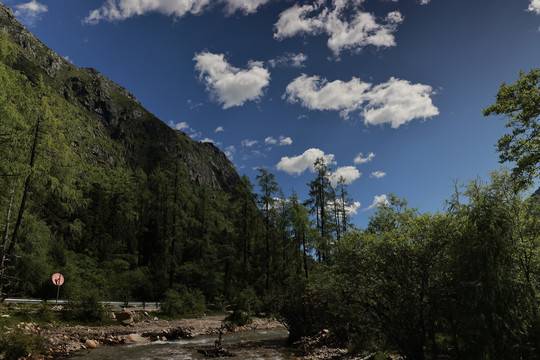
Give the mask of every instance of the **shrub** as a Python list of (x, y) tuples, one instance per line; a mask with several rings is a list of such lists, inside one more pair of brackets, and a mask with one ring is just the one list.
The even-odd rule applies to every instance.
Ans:
[(106, 310), (99, 302), (99, 296), (97, 291), (93, 289), (89, 290), (86, 290), (74, 297), (74, 299), (68, 303), (67, 310), (64, 314), (66, 320), (73, 320), (88, 323), (97, 323), (103, 321), (106, 316)]
[(36, 314), (39, 320), (45, 322), (49, 323), (53, 322), (55, 317), (50, 305), (49, 305), (44, 302), (42, 303), (41, 303)]
[(233, 313), (228, 316), (226, 320), (236, 325), (241, 326), (248, 324), (252, 321), (250, 314), (253, 312), (258, 312), (261, 307), (261, 303), (255, 292), (252, 288), (247, 288), (237, 294), (233, 300)]
[(46, 349), (46, 340), (40, 336), (33, 334), (27, 334), (18, 328), (17, 330), (2, 335), (0, 339), (0, 352), (4, 352), (4, 360), (16, 360), (20, 358), (34, 359), (43, 351)]
[(189, 314), (199, 315), (204, 313), (206, 310), (205, 299), (203, 294), (198, 290), (190, 290), (184, 289), (180, 292), (170, 289), (165, 292), (165, 297), (162, 304), (162, 313), (171, 316), (175, 316)]

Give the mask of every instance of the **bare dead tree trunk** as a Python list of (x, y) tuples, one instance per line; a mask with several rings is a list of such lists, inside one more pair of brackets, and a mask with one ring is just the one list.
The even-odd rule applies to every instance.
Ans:
[(6, 248), (9, 237), (9, 230), (11, 213), (14, 197), (16, 185), (17, 176), (15, 176), (13, 180), (13, 184), (10, 196), (6, 217), (6, 221), (2, 243), (1, 249), (0, 268), (0, 299), (3, 295), (4, 280), (6, 265)]
[(30, 171), (26, 179), (22, 198), (17, 219), (12, 236), (12, 238), (7, 254), (10, 255), (12, 254), (15, 244), (17, 240), (24, 213), (29, 190), (34, 168), (37, 151), (37, 147), (39, 140), (39, 136), (41, 123), (42, 119), (39, 115), (36, 122), (34, 137), (32, 147), (30, 162)]

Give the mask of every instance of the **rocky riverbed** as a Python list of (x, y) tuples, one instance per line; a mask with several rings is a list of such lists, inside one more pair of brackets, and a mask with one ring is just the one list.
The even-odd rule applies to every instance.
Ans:
[[(220, 331), (224, 333), (237, 333), (251, 331), (277, 329), (285, 330), (285, 326), (277, 320), (269, 318), (254, 318), (251, 324), (243, 326), (235, 326), (224, 322), (225, 316), (206, 316), (190, 319), (166, 320), (158, 319), (150, 313), (143, 311), (136, 311), (117, 315), (119, 325), (97, 326), (86, 326), (82, 325), (70, 326), (49, 325), (43, 326), (32, 323), (21, 323), (17, 326), (26, 332), (38, 334), (47, 340), (49, 346), (43, 358), (54, 359), (61, 359), (68, 358), (83, 351), (108, 346), (123, 344), (139, 344), (157, 341), (169, 341), (181, 339), (188, 339), (204, 335), (219, 335)], [(347, 355), (347, 350), (339, 346), (332, 338), (326, 329), (313, 336), (303, 338), (294, 345), (297, 360), (324, 360), (329, 359), (368, 360), (374, 355), (357, 357)], [(259, 346), (255, 343), (242, 342), (238, 344), (231, 344), (227, 347), (233, 350), (250, 345)]]
[(270, 329), (284, 328), (283, 324), (273, 319), (261, 318), (255, 318), (251, 324), (244, 326), (235, 326), (224, 322), (225, 316), (207, 316), (191, 319), (165, 320), (157, 319), (145, 311), (132, 313), (133, 321), (128, 321), (126, 325), (122, 324), (103, 326), (86, 326), (82, 325), (70, 326), (63, 326), (53, 325), (41, 326), (31, 323), (22, 323), (17, 326), (25, 331), (38, 334), (48, 340), (48, 349), (46, 357), (55, 359), (68, 358), (73, 354), (80, 351), (104, 346), (150, 342), (159, 340), (167, 341), (204, 335), (219, 334), (220, 329), (225, 332), (235, 332)]

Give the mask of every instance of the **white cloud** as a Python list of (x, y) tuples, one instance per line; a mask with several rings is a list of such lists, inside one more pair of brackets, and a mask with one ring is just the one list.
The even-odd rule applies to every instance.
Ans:
[(207, 52), (203, 52), (195, 55), (193, 60), (196, 61), (195, 69), (200, 73), (200, 77), (204, 80), (207, 90), (214, 96), (218, 103), (223, 104), (223, 110), (235, 106), (242, 106), (246, 101), (257, 100), (262, 96), (264, 88), (269, 85), (270, 73), (263, 66), (262, 62), (252, 61), (248, 62), (248, 69), (244, 70), (231, 66), (224, 58), (224, 54), (215, 54)]
[(220, 132), (224, 132), (225, 131), (223, 127), (224, 126), (219, 126), (215, 129), (214, 133)]
[(45, 5), (39, 3), (35, 0), (31, 0), (33, 1), (14, 6), (16, 10), (14, 14), (22, 23), (29, 27), (34, 27), (41, 18), (42, 14), (48, 11), (48, 7)]
[(270, 145), (272, 145), (277, 144), (277, 140), (275, 138), (271, 137), (267, 137), (266, 139), (265, 137), (265, 144)]
[(379, 171), (375, 171), (371, 173), (371, 176), (377, 178), (381, 178), (385, 176), (386, 176), (386, 172)]
[(387, 123), (391, 123), (391, 128), (396, 128), (414, 119), (421, 118), (425, 119), (439, 114), (438, 108), (433, 105), (430, 95), (435, 94), (430, 86), (421, 84), (411, 84), (409, 81), (397, 79), (392, 77), (388, 82), (377, 85), (368, 93), (368, 104), (363, 110), (364, 123), (374, 125)]
[(425, 5), (429, 4), (431, 0), (420, 0), (420, 5)]
[(205, 139), (200, 140), (200, 142), (205, 143), (210, 143), (214, 144), (215, 143), (213, 139), (207, 138), (203, 138)]
[(374, 198), (373, 203), (367, 208), (364, 210), (370, 210), (376, 207), (380, 204), (389, 204), (386, 193), (381, 195), (375, 195)]
[(108, 0), (99, 8), (91, 11), (89, 15), (83, 20), (83, 23), (90, 24), (96, 24), (102, 20), (111, 21), (118, 21), (151, 13), (159, 13), (168, 16), (173, 16), (178, 19), (189, 13), (194, 14), (198, 14), (202, 13), (203, 9), (210, 4), (210, 0), (182, 0), (178, 1), (164, 0)]
[(268, 63), (272, 68), (279, 67), (286, 67), (301, 68), (305, 66), (303, 63), (308, 59), (307, 55), (300, 53), (297, 54), (293, 53), (286, 53), (285, 55), (277, 57), (277, 58), (269, 60)]
[(291, 145), (293, 142), (291, 138), (290, 137), (286, 137), (282, 135), (280, 135), (278, 139), (275, 138), (270, 136), (265, 138), (264, 143), (267, 145), (274, 145), (279, 144), (279, 146), (284, 146)]
[(325, 159), (326, 164), (330, 165), (334, 163), (334, 154), (325, 154), (322, 150), (314, 148), (310, 148), (301, 155), (296, 156), (292, 157), (282, 157), (277, 166), (278, 170), (286, 172), (291, 175), (299, 175), (308, 169), (314, 173), (314, 164), (317, 158), (321, 157)]
[[(345, 211), (346, 211), (348, 215), (353, 215), (357, 214), (357, 210), (361, 207), (361, 203), (359, 202), (352, 202), (350, 205), (346, 205), (345, 207)], [(336, 202), (339, 207), (341, 207), (342, 202), (341, 199), (337, 199)], [(334, 203), (335, 202), (331, 201), (327, 204), (331, 207), (333, 207)]]
[(225, 10), (228, 14), (232, 14), (238, 11), (242, 12), (245, 14), (251, 14), (256, 12), (259, 7), (269, 2), (271, 0), (225, 0)]
[(280, 146), (284, 146), (291, 145), (293, 142), (291, 138), (289, 137), (284, 137), (282, 134), (279, 138), (279, 144)]
[(247, 139), (242, 141), (242, 145), (246, 147), (251, 147), (257, 144), (259, 142), (256, 140), (249, 140)]
[(349, 185), (357, 179), (361, 177), (362, 174), (353, 166), (346, 166), (344, 167), (340, 167), (331, 175), (330, 179), (333, 186), (336, 186), (341, 176), (345, 179), (345, 184)]
[(399, 11), (389, 12), (382, 22), (378, 22), (373, 14), (361, 11), (359, 5), (363, 0), (333, 0), (329, 7), (324, 0), (311, 5), (298, 6), (297, 4), (282, 12), (274, 27), (275, 31), (274, 37), (279, 40), (301, 34), (314, 35), (327, 34), (329, 38), (327, 44), (337, 57), (344, 50), (359, 51), (364, 47), (370, 45), (378, 47), (386, 47), (395, 46), (395, 39), (393, 33), (397, 30), (397, 26), (403, 21), (403, 17)]
[(356, 201), (350, 205), (345, 207), (346, 212), (350, 215), (355, 215), (357, 214), (357, 210), (361, 207), (361, 203)]
[(184, 131), (185, 130), (190, 130), (190, 127), (187, 122), (181, 122), (179, 123), (178, 123), (174, 126), (176, 130)]
[(235, 153), (236, 153), (236, 148), (232, 145), (227, 147), (226, 147), (224, 152), (228, 158), (228, 159), (232, 161)]
[(354, 163), (358, 165), (359, 164), (363, 164), (371, 161), (375, 156), (376, 155), (372, 152), (370, 152), (365, 158), (362, 153), (359, 153), (354, 159)]
[(540, 15), (540, 0), (531, 0), (530, 5), (529, 3), (528, 11), (533, 12), (534, 12), (539, 15)]
[(88, 24), (96, 24), (103, 20), (108, 21), (119, 21), (138, 16), (145, 15), (151, 13), (158, 13), (167, 16), (171, 16), (175, 18), (180, 18), (188, 14), (198, 15), (210, 8), (214, 5), (220, 3), (224, 4), (224, 10), (229, 15), (239, 11), (245, 14), (255, 13), (260, 6), (265, 4), (271, 0), (220, 0), (216, 1), (210, 0), (107, 0), (100, 8), (92, 10), (82, 22)]
[(192, 110), (197, 108), (203, 106), (203, 104), (198, 102), (196, 102), (188, 98), (187, 103), (188, 104), (190, 109)]
[(359, 110), (366, 97), (364, 93), (370, 89), (371, 84), (360, 81), (358, 78), (354, 78), (348, 82), (337, 80), (330, 82), (317, 76), (308, 77), (307, 75), (303, 74), (287, 85), (285, 93), (283, 97), (288, 101), (292, 103), (300, 102), (302, 106), (312, 110), (329, 110), (340, 111), (340, 115), (345, 118), (348, 118), (348, 114), (353, 111)]
[(362, 114), (365, 124), (375, 125), (379, 124), (390, 123), (392, 128), (396, 128), (414, 119), (421, 118), (425, 119), (439, 114), (438, 108), (433, 105), (431, 97), (434, 93), (430, 86), (421, 84), (412, 84), (408, 81), (391, 77), (387, 82), (374, 86), (355, 77), (347, 82), (337, 80), (330, 82), (317, 76), (309, 76), (302, 74), (287, 85), (286, 91), (283, 97), (290, 103), (299, 103), (310, 110), (329, 110), (338, 111), (341, 117), (348, 119), (350, 113), (363, 109)]

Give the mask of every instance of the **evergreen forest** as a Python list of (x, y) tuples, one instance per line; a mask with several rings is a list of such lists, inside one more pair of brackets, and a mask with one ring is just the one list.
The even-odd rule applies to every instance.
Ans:
[[(176, 134), (177, 143), (162, 145), (164, 138), (147, 139), (135, 131), (155, 121), (146, 113), (123, 128), (106, 126), (96, 114), (90, 116), (61, 84), (78, 79), (78, 95), (94, 81), (88, 73), (69, 65), (54, 77), (32, 62), (16, 42), (0, 30), (0, 291), (1, 295), (50, 299), (57, 295), (49, 276), (58, 271), (66, 277), (61, 296), (71, 300), (90, 293), (101, 299), (121, 301), (162, 301), (168, 293), (191, 294), (209, 307), (223, 308), (241, 306), (243, 311), (276, 315), (287, 324), (292, 341), (327, 328), (333, 336), (353, 349), (365, 351), (391, 350), (407, 359), (540, 359), (540, 203), (530, 189), (539, 172), (540, 70), (522, 73), (514, 85), (501, 85), (494, 105), (484, 110), (485, 115), (504, 115), (510, 132), (497, 143), (502, 162), (511, 161), (516, 167), (493, 172), (489, 180), (457, 181), (441, 213), (422, 213), (394, 194), (381, 204), (365, 228), (357, 228), (350, 220), (348, 209), (353, 201), (343, 178), (334, 187), (330, 179), (331, 170), (321, 157), (317, 160), (307, 199), (300, 199), (296, 193), (285, 194), (269, 169), (259, 169), (256, 179), (236, 175), (216, 180), (194, 174), (185, 159), (200, 157), (195, 145)], [(123, 109), (140, 109), (121, 93), (111, 92), (110, 100)], [(215, 162), (227, 165), (222, 153)]]

